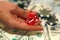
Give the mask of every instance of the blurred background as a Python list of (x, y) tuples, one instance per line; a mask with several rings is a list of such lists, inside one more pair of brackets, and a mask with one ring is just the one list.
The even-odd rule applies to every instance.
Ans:
[[(12, 29), (5, 27), (1, 22), (0, 25), (0, 40), (60, 40), (60, 0), (0, 0), (1, 1), (11, 2), (12, 3), (17, 5), (23, 9), (26, 10), (30, 10), (35, 11), (39, 14), (38, 15), (42, 20), (47, 20), (46, 24), (47, 22), (48, 26), (49, 31), (48, 29), (49, 32), (49, 35), (51, 35), (50, 38), (52, 39), (47, 39), (47, 35), (46, 37), (47, 33), (45, 33), (43, 29), (43, 31), (21, 31), (16, 29)], [(43, 22), (44, 22), (45, 21), (43, 21)], [(48, 35), (48, 37), (49, 37), (49, 36)]]

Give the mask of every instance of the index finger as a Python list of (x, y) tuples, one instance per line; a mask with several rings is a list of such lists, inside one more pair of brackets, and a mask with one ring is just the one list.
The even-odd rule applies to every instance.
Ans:
[(15, 6), (15, 7), (12, 11), (11, 9), (11, 13), (17, 14), (22, 18), (24, 19), (27, 18), (27, 14), (28, 14), (26, 10), (22, 9), (16, 5)]

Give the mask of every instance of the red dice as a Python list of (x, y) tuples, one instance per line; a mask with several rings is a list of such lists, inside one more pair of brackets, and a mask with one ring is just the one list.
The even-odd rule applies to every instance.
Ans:
[(39, 18), (37, 14), (38, 13), (34, 11), (30, 11), (26, 20), (26, 23), (30, 25), (34, 25), (39, 22)]

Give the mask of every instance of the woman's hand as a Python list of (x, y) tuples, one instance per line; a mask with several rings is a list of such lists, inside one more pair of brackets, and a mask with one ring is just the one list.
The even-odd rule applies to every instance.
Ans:
[(27, 18), (27, 13), (28, 15), (27, 11), (20, 8), (16, 5), (11, 3), (7, 2), (0, 1), (0, 19), (2, 22), (3, 23), (7, 26), (11, 28), (16, 28), (20, 30), (33, 31), (41, 30), (40, 31), (43, 29), (42, 26), (36, 25), (38, 26), (31, 26), (27, 24), (26, 24), (24, 19)]

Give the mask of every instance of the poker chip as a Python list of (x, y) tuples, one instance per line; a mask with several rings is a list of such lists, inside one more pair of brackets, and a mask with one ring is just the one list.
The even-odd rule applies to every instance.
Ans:
[(26, 10), (29, 5), (30, 1), (22, 1), (16, 4), (21, 8)]
[(17, 4), (20, 8), (24, 8), (24, 3), (19, 3)]
[(48, 24), (52, 26), (56, 25), (57, 23), (56, 24), (57, 19), (56, 19), (55, 15), (53, 15), (48, 19), (47, 24)]
[(42, 17), (44, 16), (49, 17), (50, 16), (50, 12), (48, 11), (46, 10), (48, 9), (44, 9), (42, 10), (38, 10), (40, 11), (40, 15), (44, 15)]
[(9, 0), (10, 2), (16, 4), (21, 8), (26, 10), (29, 5), (30, 1), (29, 0), (25, 1), (27, 0)]

